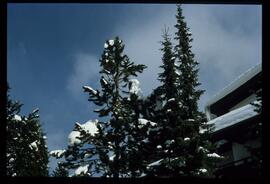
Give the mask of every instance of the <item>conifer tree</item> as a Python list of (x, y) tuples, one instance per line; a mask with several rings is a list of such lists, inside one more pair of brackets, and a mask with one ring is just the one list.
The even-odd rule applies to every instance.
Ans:
[[(190, 28), (188, 28), (183, 16), (182, 11), (181, 5), (177, 5), (177, 12), (176, 16), (177, 22), (175, 26), (176, 30), (175, 37), (176, 43), (175, 47), (176, 61), (176, 68), (179, 74), (178, 77), (178, 93), (180, 101), (179, 101), (181, 108), (180, 116), (183, 121), (181, 128), (181, 134), (185, 137), (190, 139), (189, 147), (187, 152), (186, 159), (186, 167), (183, 172), (189, 175), (196, 175), (198, 171), (203, 174), (207, 175), (211, 175), (213, 171), (213, 165), (215, 160), (221, 157), (216, 154), (207, 153), (215, 150), (214, 146), (208, 141), (209, 135), (213, 129), (213, 125), (208, 125), (206, 122), (206, 118), (204, 114), (198, 110), (198, 101), (203, 93), (204, 91), (197, 88), (200, 84), (198, 81), (198, 62), (194, 59), (194, 55), (191, 50), (191, 43), (193, 40), (191, 36)], [(201, 130), (205, 130), (204, 133), (199, 134)], [(205, 151), (198, 151), (203, 150)]]
[[(101, 90), (95, 90), (89, 86), (83, 86), (85, 92), (89, 93), (89, 100), (101, 108), (94, 110), (100, 117), (109, 120), (105, 122), (96, 120), (90, 121), (83, 125), (77, 123), (73, 132), (70, 136), (72, 144), (69, 144), (68, 150), (52, 152), (50, 154), (58, 157), (65, 156), (65, 167), (69, 169), (75, 169), (75, 176), (91, 176), (98, 173), (105, 177), (112, 177), (117, 178), (122, 177), (135, 176), (139, 166), (137, 166), (130, 160), (132, 153), (130, 145), (135, 137), (131, 135), (131, 130), (138, 127), (138, 114), (131, 107), (138, 99), (138, 87), (133, 84), (138, 82), (129, 78), (142, 72), (145, 67), (144, 65), (136, 65), (129, 60), (128, 56), (123, 53), (124, 45), (117, 36), (115, 39), (106, 41), (103, 53), (100, 60), (101, 72), (100, 70), (101, 77), (100, 82), (101, 86)], [(132, 167), (132, 173), (127, 169)], [(92, 126), (91, 131), (88, 131), (90, 126)]]
[(7, 171), (7, 176), (48, 176), (48, 158), (47, 147), (44, 134), (41, 128), (38, 112), (38, 109), (37, 109), (30, 113), (27, 117), (19, 115), (22, 104), (19, 102), (13, 102), (8, 94), (7, 109)]
[(174, 54), (172, 50), (172, 44), (169, 37), (167, 29), (165, 27), (163, 38), (161, 51), (163, 52), (163, 59), (162, 57), (163, 64), (161, 67), (164, 71), (158, 75), (162, 85), (157, 88), (154, 92), (152, 97), (159, 101), (159, 105), (156, 105), (154, 115), (154, 119), (150, 118), (158, 124), (158, 128), (153, 131), (149, 138), (151, 143), (150, 150), (156, 150), (152, 153), (153, 157), (148, 160), (154, 161), (155, 160), (159, 162), (154, 162), (148, 166), (147, 174), (151, 176), (172, 176), (174, 172), (178, 172), (175, 170), (177, 169), (170, 166), (171, 164), (175, 164), (175, 162), (181, 162), (180, 158), (178, 158), (177, 152), (174, 146), (180, 141), (179, 137), (177, 133), (179, 123), (181, 120), (179, 114), (179, 105), (177, 105), (179, 101), (177, 93), (178, 91), (176, 83), (177, 78), (177, 74), (175, 68), (175, 58)]
[[(198, 111), (198, 101), (203, 91), (196, 88), (200, 85), (198, 82), (198, 69), (196, 68), (198, 64), (194, 59), (194, 55), (191, 50), (190, 42), (192, 41), (191, 34), (185, 23), (181, 7), (177, 6), (177, 23), (175, 26), (177, 30), (175, 38), (177, 42), (174, 52), (172, 50), (172, 44), (169, 38), (166, 29), (163, 38), (162, 47), (163, 57), (162, 59), (163, 63), (162, 68), (163, 72), (159, 74), (159, 79), (161, 84), (146, 101), (147, 107), (154, 107), (153, 115), (151, 118), (151, 113), (143, 113), (146, 115), (150, 115), (150, 119), (157, 122), (159, 128), (156, 130), (154, 136), (149, 137), (153, 158), (152, 163), (148, 165), (147, 175), (163, 177), (188, 176), (194, 176), (211, 175), (213, 171), (213, 167), (214, 161), (221, 157), (215, 153), (210, 153), (214, 151), (214, 146), (208, 141), (211, 130), (211, 126), (206, 123), (206, 119), (203, 113)], [(159, 102), (149, 102), (151, 98)]]
[(61, 162), (60, 161), (57, 165), (56, 169), (54, 170), (52, 176), (55, 177), (68, 177), (68, 170), (63, 166)]

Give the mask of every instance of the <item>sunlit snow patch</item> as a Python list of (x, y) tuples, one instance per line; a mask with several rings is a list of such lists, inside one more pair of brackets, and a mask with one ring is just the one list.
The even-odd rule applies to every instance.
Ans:
[(90, 120), (86, 122), (87, 123), (81, 125), (81, 124), (77, 123), (75, 123), (83, 129), (81, 130), (85, 130), (84, 131), (92, 136), (94, 136), (98, 131), (97, 125), (98, 121), (97, 119), (95, 120)]
[(130, 79), (129, 82), (129, 91), (130, 93), (138, 95), (141, 91), (140, 86), (139, 88), (140, 82), (136, 79)]
[(80, 138), (79, 140), (80, 136), (80, 132), (76, 131), (73, 131), (69, 134), (68, 139), (68, 144), (72, 146), (72, 145), (76, 144), (80, 144), (81, 142)]
[(59, 158), (62, 156), (63, 156), (63, 155), (65, 152), (65, 150), (53, 150), (55, 151), (51, 151), (50, 154), (52, 156)]
[(109, 45), (112, 46), (114, 45), (114, 40), (109, 40)]
[(88, 165), (78, 167), (75, 171), (75, 175), (86, 174), (88, 172), (88, 168), (89, 164), (86, 164)]
[(21, 116), (20, 116), (16, 114), (15, 114), (13, 119), (17, 121), (22, 121), (22, 120)]

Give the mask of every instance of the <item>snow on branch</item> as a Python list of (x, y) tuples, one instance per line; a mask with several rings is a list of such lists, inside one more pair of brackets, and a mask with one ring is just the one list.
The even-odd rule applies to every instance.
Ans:
[(140, 86), (139, 88), (140, 82), (136, 79), (130, 79), (129, 82), (129, 92), (133, 94), (138, 95), (141, 91)]
[(51, 151), (49, 154), (54, 157), (59, 158), (61, 158), (64, 154), (66, 151), (67, 150), (53, 150), (55, 151)]
[(85, 92), (89, 92), (93, 94), (94, 95), (98, 94), (96, 93), (98, 92), (89, 86), (83, 86), (83, 88)]
[(68, 143), (71, 147), (72, 146), (76, 144), (80, 144), (81, 142), (80, 138), (81, 136), (80, 132), (78, 131), (73, 131), (69, 134), (68, 139)]
[(167, 101), (170, 102), (176, 101), (175, 100), (175, 98), (171, 98)]
[(109, 40), (109, 45), (112, 46), (114, 45), (114, 40)]
[(74, 130), (69, 134), (68, 139), (68, 143), (71, 147), (72, 146), (76, 144), (80, 144), (82, 136), (80, 131), (83, 131), (89, 135), (94, 136), (95, 136), (96, 133), (98, 133), (98, 129), (97, 126), (98, 120), (96, 119), (94, 120), (88, 120), (86, 123), (82, 124), (81, 124), (77, 122), (74, 124), (80, 129)]
[(13, 118), (13, 120), (19, 121), (23, 121), (22, 120), (21, 116), (20, 116), (16, 114), (15, 114)]
[(161, 159), (152, 163), (147, 166), (148, 168), (151, 167), (160, 165), (160, 164), (163, 159)]
[(28, 146), (32, 149), (33, 149), (37, 151), (38, 149), (37, 143), (38, 141), (37, 140), (33, 142)]
[(146, 119), (140, 118), (142, 119), (138, 119), (139, 125), (138, 127), (141, 128), (146, 125), (148, 124), (146, 123), (150, 123), (151, 126), (156, 126), (157, 124), (157, 123), (150, 121)]
[(83, 174), (87, 174), (88, 170), (89, 164), (86, 165), (78, 167), (75, 171), (75, 176), (77, 176)]
[(39, 108), (35, 108), (32, 112), (33, 113), (37, 113), (39, 110)]
[(216, 153), (210, 153), (206, 155), (208, 156), (206, 157), (215, 158), (224, 158)]
[(91, 134), (89, 135), (94, 136), (98, 131), (97, 125), (98, 121), (97, 119), (93, 120), (90, 120), (83, 124), (77, 123), (75, 124), (78, 126), (84, 131), (88, 134)]

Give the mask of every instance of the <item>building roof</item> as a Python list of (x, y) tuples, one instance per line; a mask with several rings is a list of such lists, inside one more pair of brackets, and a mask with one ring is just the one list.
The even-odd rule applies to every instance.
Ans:
[(208, 124), (214, 124), (215, 126), (214, 132), (215, 130), (215, 132), (222, 129), (229, 127), (248, 119), (253, 117), (257, 115), (258, 114), (255, 110), (254, 112), (255, 108), (254, 105), (249, 104), (242, 107), (229, 112), (208, 122)]
[(226, 96), (231, 93), (252, 78), (260, 72), (261, 72), (262, 68), (261, 62), (245, 72), (243, 73), (234, 80), (228, 85), (225, 87), (219, 92), (210, 99), (208, 101), (206, 104), (206, 107), (210, 106)]

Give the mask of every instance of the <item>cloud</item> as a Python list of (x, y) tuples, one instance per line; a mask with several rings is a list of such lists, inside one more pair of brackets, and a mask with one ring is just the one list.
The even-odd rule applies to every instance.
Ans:
[[(186, 9), (187, 15), (187, 21), (191, 28), (193, 33), (194, 42), (193, 43), (193, 50), (196, 56), (196, 58), (200, 63), (200, 70), (199, 75), (202, 85), (201, 87), (206, 90), (205, 94), (202, 97), (200, 103), (201, 107), (203, 107), (208, 99), (227, 85), (239, 75), (251, 67), (260, 62), (262, 58), (261, 53), (261, 38), (260, 31), (253, 31), (261, 29), (260, 20), (261, 22), (261, 17), (257, 13), (257, 19), (254, 19), (255, 15), (251, 16), (249, 20), (247, 16), (240, 16), (249, 9), (251, 15), (253, 11), (246, 6), (239, 7), (235, 6), (226, 6), (220, 7), (216, 6), (211, 8), (212, 12), (205, 8), (201, 8), (199, 12), (190, 7)], [(223, 19), (227, 16), (227, 22), (226, 27), (221, 19)], [(243, 29), (247, 27), (255, 27), (250, 30)], [(236, 15), (237, 20), (233, 20)], [(256, 26), (253, 24), (259, 24)]]
[[(183, 10), (188, 26), (192, 30), (194, 40), (192, 44), (192, 51), (194, 52), (196, 60), (200, 62), (199, 81), (202, 83), (201, 88), (207, 91), (201, 98), (199, 105), (202, 110), (206, 101), (244, 71), (261, 61), (261, 18), (259, 6), (253, 7), (244, 6), (204, 5), (183, 5)], [(138, 63), (147, 65), (149, 67), (139, 77), (144, 94), (149, 94), (159, 83), (157, 80), (158, 72), (160, 72), (159, 66), (161, 65), (161, 53), (159, 50), (161, 46), (159, 42), (162, 39), (161, 34), (165, 24), (170, 28), (170, 33), (173, 38), (175, 30), (173, 26), (176, 22), (175, 16), (176, 8), (174, 5), (167, 6), (163, 6), (157, 7), (156, 11), (160, 13), (153, 16), (138, 20), (132, 20), (128, 19), (126, 23), (116, 28), (115, 33), (123, 39), (126, 45), (126, 52), (132, 61)], [(247, 12), (252, 15), (246, 17)], [(237, 19), (233, 18), (238, 15)]]
[(157, 79), (158, 73), (161, 72), (159, 67), (162, 63), (161, 62), (161, 51), (160, 53), (161, 44), (158, 42), (162, 40), (161, 34), (165, 24), (168, 26), (172, 27), (172, 23), (174, 19), (174, 13), (169, 13), (169, 16), (165, 14), (169, 12), (160, 11), (159, 10), (159, 15), (151, 18), (141, 22), (141, 19), (134, 20), (129, 23), (124, 24), (115, 30), (116, 34), (120, 36), (123, 40), (126, 46), (125, 49), (126, 54), (131, 58), (129, 59), (137, 64), (143, 64), (147, 66), (143, 73), (139, 75), (138, 79), (141, 81), (141, 88), (144, 95), (148, 95), (152, 90), (159, 85), (159, 81)]
[(83, 94), (82, 86), (87, 85), (95, 86), (97, 83), (95, 79), (99, 76), (99, 65), (98, 58), (95, 56), (90, 54), (84, 53), (78, 53), (74, 55), (75, 60), (72, 73), (69, 77), (67, 81), (67, 88), (68, 90), (74, 98), (78, 100), (83, 99), (81, 98), (80, 98)]

